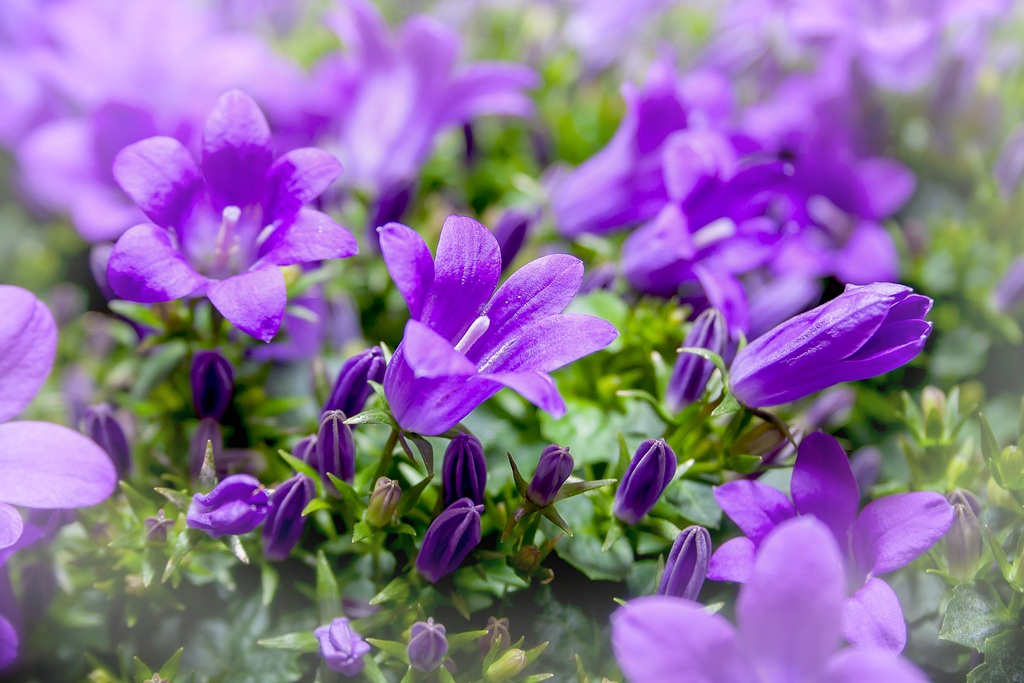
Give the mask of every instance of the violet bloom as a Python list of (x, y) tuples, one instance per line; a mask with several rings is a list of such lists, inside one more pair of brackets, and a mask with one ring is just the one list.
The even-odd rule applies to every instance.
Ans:
[(693, 525), (682, 530), (676, 539), (665, 562), (664, 572), (657, 588), (657, 594), (685, 598), (689, 600), (696, 600), (703, 585), (707, 574), (712, 545), (709, 532), (701, 526)]
[(131, 468), (131, 448), (124, 430), (113, 407), (106, 403), (91, 406), (85, 410), (83, 431), (106, 452), (115, 466), (119, 478), (124, 478)]
[(362, 636), (353, 630), (347, 617), (335, 618), (329, 625), (319, 626), (313, 633), (319, 641), (319, 652), (329, 669), (349, 677), (357, 676), (364, 668), (363, 656), (367, 654), (371, 649), (370, 645), (363, 640)]
[[(45, 510), (64, 510), (94, 505), (104, 500), (113, 492), (117, 479), (115, 467), (105, 451), (90, 439), (63, 426), (35, 421), (8, 421), (26, 407), (37, 394), (50, 374), (57, 347), (57, 328), (51, 313), (33, 294), (19, 287), (0, 285), (0, 391), (0, 565), (15, 551), (41, 538), (40, 531), (24, 521), (14, 506)], [(12, 625), (0, 615), (0, 670), (17, 657), (18, 636)]]
[(472, 551), (481, 542), (481, 518), (484, 508), (468, 498), (462, 498), (451, 504), (435, 518), (425, 533), (415, 564), (417, 571), (432, 583), (455, 571)]
[(302, 512), (316, 494), (316, 487), (312, 479), (302, 474), (298, 474), (279, 485), (268, 498), (269, 511), (261, 534), (265, 556), (271, 560), (280, 561), (286, 559), (302, 536), (306, 518), (302, 516)]
[(923, 319), (931, 307), (931, 300), (902, 285), (885, 283), (861, 286), (849, 285), (839, 297), (782, 324), (756, 339), (738, 353), (730, 367), (730, 391), (743, 404), (752, 407), (772, 406), (790, 402), (841, 382), (862, 380), (886, 373), (907, 363), (921, 351), (931, 330), (931, 323)]
[(612, 511), (617, 518), (628, 525), (636, 525), (652, 510), (675, 476), (677, 468), (677, 456), (664, 439), (650, 440), (640, 442), (616, 490)]
[(234, 367), (220, 352), (204, 350), (197, 353), (193, 359), (190, 373), (193, 404), (197, 415), (200, 419), (211, 418), (219, 422), (230, 405), (234, 390)]
[(374, 346), (349, 358), (341, 367), (330, 396), (322, 411), (339, 410), (350, 416), (360, 413), (373, 391), (370, 381), (379, 383), (383, 380), (385, 364), (383, 353), (379, 346)]
[(714, 489), (716, 502), (747, 536), (726, 541), (712, 557), (708, 576), (714, 580), (747, 581), (755, 568), (765, 537), (778, 525), (796, 516), (814, 516), (828, 528), (842, 552), (847, 584), (854, 592), (843, 604), (842, 635), (851, 643), (881, 648), (896, 654), (902, 650), (906, 641), (906, 626), (897, 596), (880, 576), (904, 566), (930, 549), (947, 532), (953, 521), (953, 509), (942, 495), (930, 491), (891, 495), (875, 500), (858, 513), (860, 494), (848, 457), (834, 438), (819, 431), (805, 438), (799, 448), (791, 482), (792, 502), (780, 491), (760, 482), (746, 480), (730, 482)]
[(482, 444), (474, 435), (462, 432), (453, 437), (445, 451), (442, 466), (442, 495), (446, 507), (461, 498), (468, 498), (477, 504), (483, 504), (487, 477), (487, 464)]
[(172, 137), (152, 137), (129, 146), (117, 155), (114, 166), (115, 179), (153, 223), (134, 226), (118, 240), (108, 264), (108, 281), (115, 293), (128, 300), (151, 303), (205, 295), (223, 316), (243, 332), (266, 342), (278, 332), (287, 301), (286, 285), (280, 267), (351, 256), (358, 251), (354, 237), (325, 214), (304, 206), (320, 195), (340, 174), (340, 164), (328, 153), (314, 148), (296, 149), (274, 160), (272, 153), (270, 131), (262, 112), (249, 96), (236, 90), (222, 96), (206, 121), (202, 159), (198, 166), (186, 148)]
[[(708, 382), (715, 368), (712, 362), (691, 353), (680, 353), (674, 366), (666, 392), (666, 402), (671, 410), (677, 412), (702, 398)], [(717, 309), (706, 309), (694, 320), (683, 341), (683, 347), (705, 349), (720, 356), (724, 354), (729, 339), (724, 319)]]
[(525, 497), (538, 508), (548, 507), (555, 499), (564, 482), (570, 477), (575, 465), (574, 460), (569, 452), (569, 448), (554, 444), (545, 448), (541, 455), (536, 468), (526, 490)]
[(829, 683), (863, 683), (868, 680), (889, 683), (926, 683), (927, 678), (906, 660), (874, 647), (856, 647), (839, 650), (846, 577), (843, 573), (840, 551), (826, 526), (812, 517), (787, 521), (768, 534), (747, 583), (741, 588), (736, 607), (737, 623), (735, 627), (719, 614), (709, 614), (700, 603), (676, 597), (652, 596), (632, 600), (612, 614), (612, 644), (617, 662), (630, 683), (660, 683), (683, 680), (698, 683), (792, 683), (798, 681)]
[(266, 519), (270, 511), (268, 492), (254, 476), (243, 474), (235, 474), (225, 478), (211, 491), (205, 494), (199, 493), (194, 494), (186, 517), (188, 527), (205, 531), (214, 539), (226, 535), (240, 535), (254, 530)]
[(523, 266), (495, 291), (501, 272), (500, 248), (488, 228), (469, 218), (450, 215), (442, 229), (435, 258), (424, 241), (413, 229), (393, 222), (379, 229), (382, 254), (392, 277), (408, 305), (412, 318), (406, 325), (404, 337), (387, 367), (383, 385), (393, 415), (403, 429), (429, 435), (439, 434), (455, 425), (481, 403), (506, 386), (559, 418), (566, 409), (549, 372), (607, 346), (618, 334), (610, 323), (591, 316), (561, 313), (579, 289), (584, 267), (578, 258), (563, 254), (544, 256)]

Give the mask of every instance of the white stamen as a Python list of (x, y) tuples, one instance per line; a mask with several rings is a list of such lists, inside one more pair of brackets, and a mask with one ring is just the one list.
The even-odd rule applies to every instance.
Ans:
[(455, 349), (464, 354), (479, 340), (488, 329), (490, 325), (490, 319), (485, 315), (481, 315), (472, 323), (460, 341), (455, 345)]

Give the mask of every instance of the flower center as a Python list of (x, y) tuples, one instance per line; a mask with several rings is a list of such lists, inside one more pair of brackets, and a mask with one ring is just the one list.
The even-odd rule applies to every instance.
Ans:
[(481, 315), (470, 325), (466, 332), (460, 340), (455, 346), (456, 350), (464, 354), (468, 353), (469, 349), (479, 340), (488, 329), (490, 325), (490, 319), (485, 315)]

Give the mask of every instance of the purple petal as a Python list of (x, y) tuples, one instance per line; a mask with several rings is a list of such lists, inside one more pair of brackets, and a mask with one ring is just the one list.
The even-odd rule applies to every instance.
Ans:
[(714, 488), (714, 498), (723, 511), (746, 535), (758, 547), (765, 536), (779, 524), (795, 516), (796, 512), (790, 500), (779, 490), (756, 481), (738, 480)]
[(21, 536), (24, 528), (24, 523), (20, 515), (16, 509), (0, 501), (0, 549), (8, 548), (16, 543)]
[(461, 353), (454, 349), (450, 342), (423, 324), (415, 320), (409, 320), (406, 325), (403, 343), (406, 359), (416, 378), (438, 378), (456, 376), (468, 377), (477, 374), (477, 367)]
[(532, 101), (523, 91), (539, 86), (539, 78), (533, 70), (518, 64), (494, 62), (476, 62), (461, 70), (449, 89), (446, 101), (445, 120), (451, 123), (461, 123), (469, 121), (478, 116), (495, 114), (528, 117), (532, 115), (534, 109)]
[(414, 319), (420, 319), (423, 307), (434, 281), (434, 261), (428, 246), (421, 236), (412, 229), (399, 223), (389, 223), (378, 229), (380, 247), (386, 265), (392, 278), (407, 304), (411, 315)]
[(99, 503), (112, 493), (117, 480), (115, 468), (108, 455), (96, 444), (85, 436), (59, 425), (30, 421), (0, 423), (0, 501), (18, 506), (48, 509), (66, 509), (90, 506)]
[(11, 664), (17, 659), (19, 643), (18, 634), (13, 625), (0, 614), (0, 671)]
[(0, 422), (9, 419), (18, 413), (30, 403), (45, 382), (51, 370), (56, 351), (57, 335), (56, 324), (48, 308), (31, 293), (19, 287), (0, 285)]
[(899, 273), (899, 256), (889, 234), (881, 224), (868, 221), (860, 221), (835, 259), (835, 277), (843, 283), (858, 284), (897, 280)]
[(146, 139), (124, 148), (114, 159), (113, 174), (119, 185), (148, 218), (161, 227), (180, 229), (193, 205), (202, 192), (204, 184), (198, 168), (192, 156), (182, 143), (174, 138), (159, 136)]
[(860, 162), (856, 168), (856, 173), (865, 188), (870, 210), (873, 218), (883, 219), (896, 213), (912, 196), (916, 187), (916, 178), (912, 171), (894, 160), (883, 158), (875, 158)]
[(746, 683), (757, 678), (745, 660), (733, 628), (722, 616), (709, 614), (696, 602), (673, 597), (651, 596), (633, 600), (616, 610), (611, 617), (612, 644), (617, 662), (630, 683), (664, 683), (668, 681), (686, 681), (690, 683)]
[(834, 438), (822, 432), (816, 432), (806, 436), (800, 444), (791, 480), (791, 491), (796, 510), (802, 515), (813, 515), (828, 526), (840, 546), (846, 548), (849, 541), (849, 536), (859, 509), (860, 494), (846, 453)]
[(517, 373), (502, 373), (481, 375), (485, 379), (497, 382), (515, 391), (538, 407), (550, 413), (557, 418), (562, 417), (567, 410), (564, 401), (560, 395), (554, 382), (550, 376), (543, 372), (519, 372)]
[(928, 679), (913, 665), (904, 658), (893, 658), (891, 654), (882, 650), (858, 647), (844, 650), (831, 660), (822, 682), (827, 683), (927, 683)]
[(330, 217), (323, 213), (310, 208), (304, 208), (299, 210), (292, 223), (275, 231), (263, 248), (262, 261), (280, 266), (303, 264), (316, 261), (350, 257), (358, 252), (358, 245), (356, 239), (348, 230), (334, 222)]
[(578, 314), (559, 314), (537, 320), (523, 328), (516, 337), (504, 340), (495, 352), (479, 361), (480, 371), (484, 373), (504, 373), (526, 371), (550, 372), (607, 346), (618, 336), (616, 329), (608, 322), (596, 317)]
[(899, 654), (906, 644), (907, 635), (904, 617), (898, 598), (886, 582), (878, 578), (871, 578), (856, 593), (845, 601), (843, 611), (843, 635), (852, 645), (877, 647), (893, 654)]
[(951, 525), (954, 517), (953, 508), (942, 495), (932, 492), (914, 492), (883, 497), (867, 505), (858, 518), (853, 530), (853, 552), (859, 569), (877, 576), (904, 566), (924, 553), (943, 537)]
[(195, 271), (172, 242), (172, 234), (167, 230), (149, 224), (132, 227), (119, 239), (112, 252), (107, 266), (108, 284), (119, 297), (132, 301), (147, 303), (169, 301), (189, 295), (207, 283), (207, 279)]
[(274, 160), (267, 172), (265, 182), (267, 196), (264, 202), (265, 215), (269, 218), (268, 222), (277, 219), (288, 219), (302, 206), (316, 200), (338, 177), (342, 171), (341, 163), (331, 154), (318, 148), (301, 148), (289, 152)]
[(756, 546), (748, 537), (737, 537), (725, 542), (714, 553), (710, 559), (707, 578), (718, 581), (729, 581), (743, 583), (748, 580), (753, 570), (756, 554)]
[(781, 524), (760, 546), (753, 573), (741, 591), (737, 604), (738, 624), (748, 651), (765, 680), (790, 681), (814, 681), (820, 678), (827, 660), (839, 643), (842, 606), (846, 593), (846, 581), (841, 553), (827, 527), (812, 517), (802, 517)]
[(221, 314), (241, 331), (255, 338), (268, 342), (273, 338), (279, 329), (287, 302), (286, 284), (283, 275), (278, 267), (268, 264), (223, 280), (209, 283), (207, 294), (209, 299)]
[(207, 118), (203, 133), (202, 171), (214, 207), (218, 212), (229, 205), (241, 207), (258, 203), (263, 198), (265, 177), (272, 161), (271, 134), (265, 117), (253, 98), (239, 90), (232, 90), (221, 96)]

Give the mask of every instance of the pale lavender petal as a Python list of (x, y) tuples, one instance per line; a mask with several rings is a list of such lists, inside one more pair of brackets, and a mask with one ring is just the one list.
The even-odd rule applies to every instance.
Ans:
[(891, 159), (883, 158), (875, 158), (862, 161), (856, 166), (855, 172), (866, 189), (866, 195), (873, 218), (883, 219), (896, 213), (912, 196), (916, 187), (916, 179), (913, 172), (905, 166)]
[(224, 280), (209, 283), (207, 294), (211, 302), (224, 317), (243, 332), (257, 339), (268, 342), (273, 338), (279, 329), (287, 302), (286, 282), (278, 266), (264, 265)]
[(480, 371), (488, 373), (504, 373), (526, 371), (550, 372), (607, 346), (619, 335), (611, 323), (596, 317), (578, 314), (559, 314), (537, 320), (523, 328), (515, 338), (505, 340), (493, 353), (479, 361)]
[(874, 501), (865, 507), (854, 526), (853, 539), (853, 552), (859, 569), (877, 576), (904, 566), (924, 553), (943, 537), (951, 525), (954, 517), (953, 508), (942, 495), (932, 492), (914, 492), (887, 496)]
[(544, 372), (518, 372), (516, 373), (501, 373), (480, 375), (484, 379), (494, 381), (512, 389), (538, 407), (550, 413), (558, 419), (566, 413), (566, 406), (552, 378)]
[(108, 284), (119, 297), (132, 301), (147, 303), (169, 301), (189, 295), (206, 284), (207, 279), (195, 271), (174, 245), (170, 231), (153, 225), (139, 225), (130, 229), (119, 239), (112, 252), (107, 266)]
[(738, 537), (725, 542), (715, 551), (710, 560), (708, 569), (707, 578), (718, 581), (729, 581), (743, 583), (748, 580), (753, 570), (756, 554), (756, 546), (748, 537)]
[(48, 308), (31, 293), (19, 287), (0, 285), (0, 422), (9, 419), (18, 413), (31, 402), (48, 377), (55, 357), (57, 340), (56, 323)]
[(24, 527), (24, 523), (20, 515), (16, 509), (0, 501), (0, 549), (8, 548), (16, 543), (21, 536)]
[(30, 421), (17, 421), (0, 424), (0, 501), (23, 507), (50, 509), (65, 509), (91, 506), (105, 499), (113, 492), (117, 479), (115, 468), (106, 452), (85, 436), (59, 425)]
[(411, 315), (415, 319), (420, 319), (423, 308), (434, 281), (434, 262), (428, 246), (421, 236), (411, 228), (398, 223), (390, 223), (378, 228), (379, 242), (383, 258), (392, 278), (407, 304)]
[(795, 516), (796, 512), (790, 500), (779, 490), (759, 482), (747, 480), (737, 480), (714, 488), (714, 498), (723, 511), (746, 535), (755, 545), (759, 545), (768, 533), (781, 523)]
[(11, 664), (17, 659), (19, 643), (18, 633), (10, 622), (0, 614), (0, 671)]
[(202, 169), (211, 200), (217, 212), (230, 205), (241, 207), (259, 203), (263, 195), (265, 176), (272, 162), (271, 135), (265, 116), (252, 98), (239, 90), (232, 90), (221, 96), (207, 118), (203, 133)]
[(310, 208), (301, 208), (296, 215), (293, 222), (285, 227), (278, 228), (261, 250), (261, 261), (280, 266), (303, 264), (323, 260), (350, 257), (358, 252), (358, 245), (356, 239), (348, 230), (334, 222), (328, 215)]
[(289, 152), (274, 160), (266, 173), (265, 188), (264, 211), (269, 223), (276, 219), (288, 219), (302, 206), (315, 200), (338, 178), (342, 171), (341, 163), (332, 154), (317, 148), (300, 148)]
[(830, 662), (821, 683), (927, 683), (928, 678), (910, 662), (902, 658), (895, 658), (886, 651), (860, 647), (847, 649), (837, 654)]
[(876, 222), (860, 221), (834, 260), (835, 277), (841, 282), (860, 285), (899, 279), (899, 256), (891, 237), (882, 225)]
[(477, 62), (462, 69), (448, 91), (445, 110), (445, 120), (449, 123), (460, 123), (469, 121), (478, 116), (494, 114), (527, 117), (533, 114), (533, 104), (531, 99), (524, 91), (539, 86), (539, 77), (533, 70), (518, 64), (494, 62)]
[(845, 548), (859, 509), (860, 494), (847, 455), (835, 438), (822, 432), (816, 432), (806, 436), (800, 444), (791, 480), (791, 491), (796, 510), (802, 515), (813, 515), (828, 526), (840, 546)]
[(898, 598), (886, 582), (878, 578), (871, 578), (853, 595), (845, 600), (843, 612), (843, 635), (847, 641), (857, 646), (871, 646), (896, 654), (903, 650), (907, 640), (906, 624)]
[(180, 229), (188, 213), (201, 194), (204, 186), (199, 169), (192, 156), (182, 143), (173, 138), (158, 136), (139, 141), (121, 150), (114, 159), (113, 174), (119, 185), (148, 218), (160, 227)]

